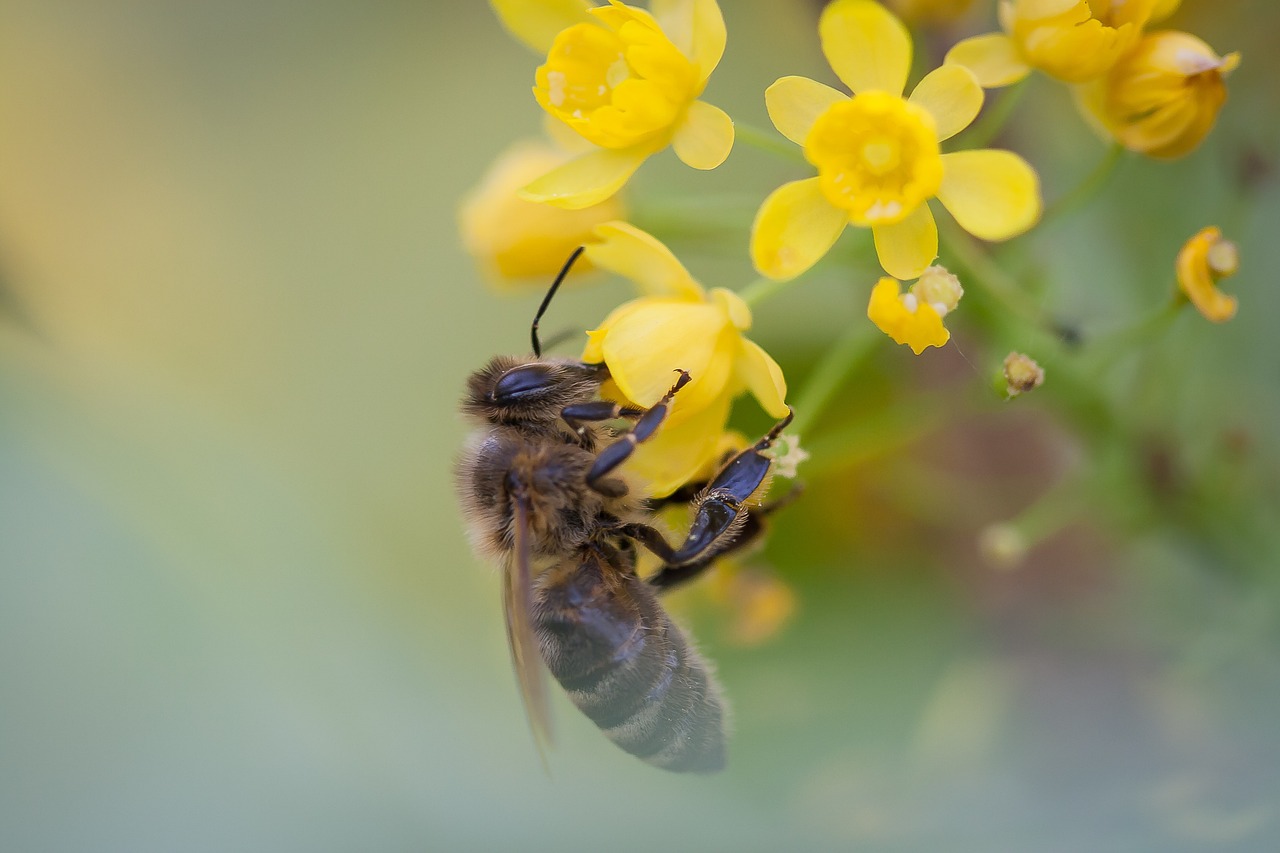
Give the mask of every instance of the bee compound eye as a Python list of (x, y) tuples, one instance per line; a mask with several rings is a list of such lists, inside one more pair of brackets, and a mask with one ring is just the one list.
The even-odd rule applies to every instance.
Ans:
[(491, 396), (495, 403), (512, 403), (536, 396), (554, 385), (555, 381), (550, 367), (542, 364), (519, 366), (508, 371), (496, 382)]

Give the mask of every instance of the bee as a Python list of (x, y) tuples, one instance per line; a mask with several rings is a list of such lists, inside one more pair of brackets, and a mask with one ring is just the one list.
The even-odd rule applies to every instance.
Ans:
[[(753, 541), (762, 530), (759, 496), (767, 489), (771, 465), (768, 449), (792, 418), (790, 414), (754, 445), (727, 458), (710, 482), (689, 487), (660, 502), (636, 496), (618, 470), (638, 446), (658, 431), (676, 395), (692, 378), (677, 370), (669, 392), (651, 408), (633, 408), (599, 398), (600, 386), (609, 376), (608, 366), (542, 355), (537, 325), (582, 248), (569, 258), (540, 306), (531, 327), (532, 357), (497, 356), (469, 377), (461, 411), (476, 425), (456, 466), (456, 486), (475, 550), (502, 565), (504, 614), (513, 667), (540, 753), (551, 740), (543, 664), (577, 705), (617, 746), (653, 765), (673, 771), (711, 772), (724, 768), (726, 757), (726, 702), (712, 668), (659, 603), (659, 595), (696, 577), (720, 557)], [(674, 547), (652, 523), (655, 510), (664, 502), (689, 502), (692, 520), (684, 543)], [(662, 566), (645, 579), (636, 574), (639, 547), (658, 555)], [(617, 434), (609, 424), (631, 421), (630, 429)]]

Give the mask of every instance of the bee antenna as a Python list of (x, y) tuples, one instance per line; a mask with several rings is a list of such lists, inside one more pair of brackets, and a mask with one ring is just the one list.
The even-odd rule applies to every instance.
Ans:
[(578, 246), (569, 257), (550, 287), (537, 312), (531, 326), (531, 337), (533, 352), (536, 357), (541, 357), (542, 351), (538, 335), (539, 323), (555, 294), (575, 263), (585, 250), (585, 246)]

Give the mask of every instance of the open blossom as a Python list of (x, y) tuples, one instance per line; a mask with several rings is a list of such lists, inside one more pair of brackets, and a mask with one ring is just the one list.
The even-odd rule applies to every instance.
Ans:
[[(618, 195), (596, 205), (576, 210), (568, 210), (527, 201), (518, 196), (519, 189), (532, 180), (569, 160), (572, 155), (543, 140), (533, 138), (517, 142), (501, 153), (491, 166), (479, 185), (464, 198), (459, 211), (459, 225), (464, 245), (490, 280), (499, 285), (523, 281), (536, 282), (536, 287), (545, 288), (547, 280), (561, 269), (571, 252), (591, 237), (592, 229), (603, 222), (625, 218), (627, 209)], [(590, 266), (579, 263), (570, 274), (576, 275)]]
[(1183, 32), (1163, 31), (1146, 35), (1131, 52), (1102, 77), (1077, 89), (1078, 101), (1083, 111), (1101, 130), (1128, 149), (1161, 159), (1175, 159), (1192, 151), (1210, 131), (1227, 96), (1224, 77), (1237, 67), (1240, 55), (1233, 52), (1221, 58), (1201, 39)]
[(766, 104), (775, 126), (788, 138), (803, 146), (806, 159), (817, 168), (817, 177), (784, 184), (767, 198), (757, 214), (751, 240), (752, 260), (763, 275), (780, 280), (797, 277), (824, 256), (848, 224), (871, 228), (880, 264), (895, 279), (917, 278), (937, 256), (938, 230), (928, 201), (936, 197), (966, 231), (985, 240), (1003, 240), (1024, 232), (1037, 221), (1042, 207), (1037, 174), (1022, 158), (1008, 151), (986, 150), (942, 153), (939, 144), (969, 126), (981, 108), (984, 93), (973, 75), (962, 66), (946, 65), (926, 75), (907, 99), (902, 96), (911, 62), (912, 45), (905, 27), (889, 12), (872, 0), (836, 0), (824, 9), (819, 26), (823, 52), (839, 78), (855, 93), (852, 97), (805, 77), (783, 77), (766, 91)]
[(882, 277), (873, 289), (867, 310), (868, 316), (877, 327), (896, 342), (910, 347), (917, 356), (929, 347), (941, 347), (949, 341), (950, 334), (943, 324), (943, 318), (956, 308), (964, 292), (958, 280), (943, 267), (934, 266), (927, 269), (920, 279), (905, 293), (900, 293), (900, 282), (888, 277)]
[(1234, 243), (1223, 239), (1218, 227), (1206, 227), (1189, 239), (1179, 252), (1176, 262), (1176, 273), (1179, 287), (1203, 316), (1213, 322), (1224, 322), (1234, 317), (1237, 310), (1237, 299), (1221, 291), (1217, 286), (1217, 280), (1236, 274), (1239, 264), (1238, 251)]
[(1169, 0), (1001, 0), (998, 9), (1003, 33), (986, 34), (961, 41), (948, 52), (945, 62), (970, 67), (984, 87), (991, 88), (1008, 85), (1021, 79), (1036, 68), (1062, 81), (1076, 83), (1091, 80), (1106, 72), (1135, 44), (1148, 23), (1172, 12), (1178, 4)]
[(785, 378), (777, 364), (763, 349), (743, 335), (751, 327), (751, 311), (738, 295), (720, 287), (706, 292), (664, 245), (648, 234), (622, 222), (601, 225), (585, 253), (595, 266), (619, 273), (636, 283), (643, 295), (613, 310), (597, 329), (591, 330), (582, 357), (587, 363), (606, 363), (612, 376), (605, 394), (642, 407), (652, 406), (673, 386), (678, 370), (688, 371), (692, 380), (676, 394), (667, 419), (654, 437), (638, 446), (627, 467), (649, 482), (652, 495), (666, 495), (685, 484), (717, 454), (733, 398), (748, 390), (770, 415), (781, 418), (787, 414)]
[(591, 144), (591, 149), (528, 184), (522, 194), (530, 200), (568, 208), (587, 207), (615, 194), (647, 158), (670, 145), (683, 162), (697, 169), (714, 169), (728, 156), (735, 134), (727, 113), (699, 99), (723, 52), (726, 38), (723, 18), (715, 0), (668, 0), (654, 3), (654, 14), (615, 0), (602, 7), (572, 0), (492, 0), (492, 5), (511, 32), (547, 58), (535, 73), (534, 96), (547, 114)]

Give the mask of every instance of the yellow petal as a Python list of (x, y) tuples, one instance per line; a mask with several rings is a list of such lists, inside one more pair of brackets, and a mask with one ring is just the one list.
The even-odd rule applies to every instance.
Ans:
[(580, 156), (527, 185), (519, 194), (526, 200), (545, 203), (569, 209), (579, 209), (599, 203), (617, 193), (636, 170), (652, 152), (651, 146), (639, 146), (626, 149), (598, 149)]
[(927, 74), (912, 92), (909, 101), (926, 109), (933, 117), (937, 125), (937, 137), (939, 141), (950, 138), (968, 126), (978, 114), (984, 102), (984, 93), (972, 71), (960, 65), (944, 65)]
[(895, 95), (902, 95), (911, 63), (912, 49), (910, 36), (904, 25), (880, 4), (869, 0), (835, 0), (824, 9), (820, 18), (819, 29), (823, 53), (839, 78), (856, 94), (872, 90), (880, 90)]
[(513, 36), (539, 54), (546, 55), (549, 51), (555, 36), (568, 27), (587, 20), (586, 10), (591, 4), (584, 0), (489, 0), (503, 25)]
[(731, 324), (740, 331), (747, 331), (752, 325), (752, 316), (750, 307), (744, 299), (736, 293), (725, 288), (713, 288), (710, 294), (713, 303), (720, 307)]
[(697, 302), (703, 301), (703, 290), (669, 249), (654, 237), (627, 223), (614, 221), (597, 226), (593, 232), (597, 240), (587, 244), (585, 254), (593, 265), (620, 274), (637, 284), (642, 293), (649, 296), (670, 297)]
[(867, 314), (874, 324), (897, 343), (908, 345), (917, 356), (930, 346), (942, 347), (949, 339), (950, 335), (937, 312), (929, 304), (919, 304), (914, 311), (908, 309), (900, 295), (900, 283), (891, 278), (884, 277), (874, 286), (868, 305)]
[(741, 353), (735, 364), (735, 375), (755, 397), (765, 411), (775, 418), (784, 418), (789, 411), (785, 401), (787, 386), (781, 369), (768, 353), (752, 341), (743, 337)]
[(817, 117), (832, 104), (842, 100), (848, 100), (848, 96), (831, 87), (801, 76), (787, 76), (779, 79), (766, 90), (765, 97), (767, 110), (774, 125), (782, 134), (795, 143), (802, 145)]
[(726, 30), (722, 14), (716, 0), (654, 0), (650, 4), (650, 10), (670, 40), (688, 57), (698, 65), (701, 82), (705, 81), (717, 66), (723, 54), (726, 42)]
[(700, 409), (722, 391), (728, 377), (730, 359), (719, 357), (718, 350), (724, 348), (721, 338), (726, 326), (722, 310), (707, 303), (697, 304), (675, 299), (641, 298), (610, 315), (600, 327), (604, 332), (601, 350), (615, 382), (626, 397), (643, 406), (653, 405), (669, 390), (676, 378), (675, 370), (682, 369), (690, 373), (691, 381), (679, 394), (683, 409)]
[(958, 43), (946, 54), (945, 63), (959, 65), (969, 68), (984, 88), (997, 88), (1009, 85), (1022, 79), (1030, 73), (1031, 68), (1021, 57), (1011, 39), (1003, 34), (993, 33), (966, 39)]
[(1173, 14), (1177, 9), (1180, 4), (1180, 0), (1157, 0), (1149, 19), (1150, 24), (1163, 20)]
[(694, 101), (688, 108), (684, 121), (677, 127), (672, 143), (675, 153), (685, 164), (697, 169), (706, 170), (713, 169), (722, 164), (729, 154), (734, 140), (734, 128), (732, 120), (723, 110), (703, 101)]
[(671, 415), (649, 440), (638, 445), (632, 456), (624, 463), (623, 470), (645, 482), (645, 493), (652, 497), (663, 497), (674, 492), (716, 461), (729, 412), (730, 402), (728, 395), (722, 395), (710, 405), (681, 420), (672, 420), (680, 411), (682, 390), (677, 396)]
[(1219, 290), (1214, 275), (1229, 275), (1234, 273), (1238, 262), (1232, 264), (1229, 270), (1217, 273), (1209, 266), (1209, 255), (1214, 247), (1222, 242), (1220, 228), (1208, 227), (1201, 230), (1184, 244), (1176, 258), (1176, 275), (1179, 286), (1200, 313), (1212, 322), (1225, 322), (1235, 316), (1238, 306), (1237, 298)]
[(1042, 205), (1038, 176), (1032, 167), (1018, 155), (1006, 151), (988, 150), (954, 152), (942, 155), (945, 171), (937, 197), (962, 227), (974, 236), (987, 240), (1003, 240), (1025, 232), (1033, 226), (1040, 216)]
[(786, 280), (800, 275), (822, 258), (842, 233), (847, 222), (846, 212), (830, 204), (822, 193), (817, 177), (784, 184), (768, 196), (758, 212), (753, 225), (750, 247), (753, 264), (760, 273), (775, 280)]
[(919, 277), (938, 255), (938, 235), (936, 222), (928, 204), (924, 203), (900, 222), (888, 225), (877, 225), (872, 228), (876, 250), (882, 267), (891, 275), (898, 279), (907, 280)]

